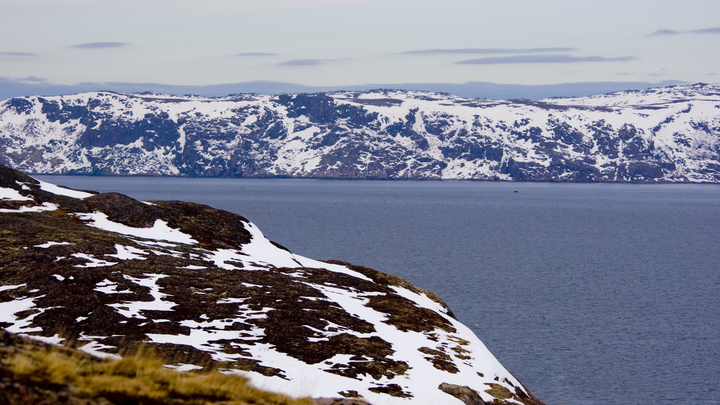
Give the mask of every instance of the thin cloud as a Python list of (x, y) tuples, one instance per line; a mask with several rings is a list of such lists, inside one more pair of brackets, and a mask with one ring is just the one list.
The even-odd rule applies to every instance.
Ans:
[(690, 30), (680, 31), (669, 29), (661, 29), (654, 32), (646, 35), (647, 36), (666, 36), (670, 35), (693, 34), (720, 34), (720, 27), (711, 27), (709, 28), (700, 29), (694, 30)]
[(17, 57), (32, 57), (37, 56), (37, 55), (33, 53), (15, 52), (0, 52), (0, 56)]
[(675, 35), (679, 35), (680, 33), (681, 32), (675, 30), (669, 29), (661, 29), (647, 35), (648, 36), (660, 36)]
[(295, 59), (279, 63), (276, 65), (285, 66), (316, 66), (325, 64), (330, 60), (322, 59)]
[(661, 77), (666, 76), (667, 72), (666, 68), (662, 67), (659, 72), (652, 72), (648, 74), (648, 76), (657, 77)]
[(123, 47), (131, 45), (130, 43), (120, 42), (92, 42), (88, 43), (84, 43), (72, 45), (73, 48), (88, 49), (116, 48)]
[(696, 30), (689, 31), (690, 33), (703, 34), (720, 34), (720, 27), (711, 27), (713, 28), (708, 28)]
[(532, 64), (536, 63), (549, 64), (561, 64), (587, 62), (623, 62), (637, 59), (633, 56), (619, 57), (610, 58), (598, 56), (574, 57), (576, 56), (556, 54), (557, 55), (522, 55), (502, 57), (492, 57), (472, 59), (456, 62), (456, 64), (470, 64), (479, 65), (502, 64)]
[(275, 56), (279, 56), (279, 54), (275, 53), (252, 52), (246, 52), (248, 53), (242, 53), (236, 54), (233, 56), (246, 57), (256, 57)]
[(506, 48), (474, 48), (452, 49), (432, 49), (409, 51), (397, 53), (403, 55), (431, 55), (454, 54), (496, 54), (531, 53), (556, 52), (568, 52), (575, 51), (575, 48), (563, 48), (557, 47), (555, 48), (526, 48), (522, 49)]

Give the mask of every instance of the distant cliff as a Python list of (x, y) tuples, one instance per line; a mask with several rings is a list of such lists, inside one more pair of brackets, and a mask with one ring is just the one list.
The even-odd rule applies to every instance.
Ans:
[(103, 92), (51, 97), (16, 97), (0, 104), (0, 164), (34, 173), (254, 177), (341, 178), (354, 179), (453, 179), (600, 182), (720, 182), (720, 88), (699, 84), (578, 98), (504, 101), (462, 98), (446, 94), (386, 90), (269, 96), (240, 95), (221, 98), (183, 97), (149, 93), (131, 95)]

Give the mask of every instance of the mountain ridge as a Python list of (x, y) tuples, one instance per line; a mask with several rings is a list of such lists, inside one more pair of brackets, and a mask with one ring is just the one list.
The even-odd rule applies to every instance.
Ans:
[(270, 95), (244, 94), (215, 98), (148, 93), (125, 94), (106, 92), (83, 93), (69, 96), (13, 98), (0, 104), (0, 164), (37, 174), (148, 175), (207, 177), (279, 177), (302, 178), (610, 182), (720, 182), (720, 89), (709, 85), (695, 84), (583, 97), (546, 99), (540, 101), (471, 99), (441, 93), (389, 90)]
[(278, 94), (289, 93), (312, 93), (336, 91), (364, 91), (379, 88), (386, 88), (449, 93), (469, 98), (478, 97), (493, 99), (525, 98), (535, 100), (558, 96), (579, 97), (630, 89), (642, 89), (674, 85), (689, 84), (683, 81), (667, 80), (656, 82), (630, 82), (626, 81), (616, 82), (576, 82), (539, 85), (506, 84), (493, 82), (437, 83), (385, 83), (339, 86), (311, 86), (294, 83), (271, 81), (257, 81), (203, 85), (170, 85), (161, 83), (103, 82), (89, 82), (72, 85), (56, 84), (45, 82), (29, 82), (25, 80), (0, 77), (0, 100), (26, 96), (41, 95), (48, 96), (52, 95), (71, 94), (95, 91), (107, 91), (123, 93), (136, 93), (150, 90), (156, 92), (166, 94), (186, 95), (190, 94), (211, 97), (222, 97), (234, 93)]

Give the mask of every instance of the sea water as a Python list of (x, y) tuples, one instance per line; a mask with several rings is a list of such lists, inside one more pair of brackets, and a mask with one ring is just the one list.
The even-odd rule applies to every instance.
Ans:
[(404, 278), (439, 295), (448, 303), (459, 320), (470, 326), (502, 364), (548, 405), (633, 405), (720, 404), (720, 185), (657, 185), (306, 180), (272, 179), (197, 179), (145, 177), (36, 176), (43, 180), (82, 189), (120, 192), (142, 200), (180, 200), (197, 202), (239, 213), (257, 224), (267, 237), (298, 254), (318, 259), (336, 259), (370, 267)]

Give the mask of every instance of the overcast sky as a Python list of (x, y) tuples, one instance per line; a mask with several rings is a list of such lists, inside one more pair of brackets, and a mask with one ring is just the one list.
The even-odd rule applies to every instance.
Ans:
[(720, 83), (720, 1), (716, 0), (252, 0), (0, 0), (0, 78), (14, 82), (74, 85), (85, 82), (162, 83), (172, 85), (206, 85), (266, 80), (312, 86), (347, 86), (380, 83), (463, 83), (472, 81), (529, 85), (586, 82), (654, 82), (669, 81)]

